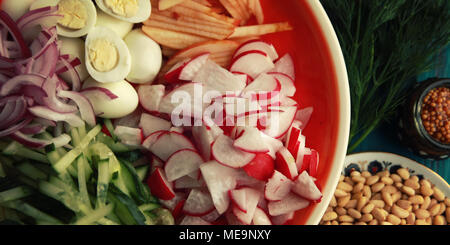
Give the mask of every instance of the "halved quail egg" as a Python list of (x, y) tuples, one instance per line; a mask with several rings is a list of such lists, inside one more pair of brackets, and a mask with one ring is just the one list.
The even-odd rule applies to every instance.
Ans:
[(122, 20), (134, 23), (142, 22), (149, 18), (151, 13), (151, 4), (150, 0), (96, 0), (95, 2), (100, 9), (106, 13), (115, 17)]

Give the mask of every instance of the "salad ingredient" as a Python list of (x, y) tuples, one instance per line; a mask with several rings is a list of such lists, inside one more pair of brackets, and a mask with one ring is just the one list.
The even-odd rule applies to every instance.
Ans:
[(239, 72), (247, 74), (251, 77), (256, 77), (257, 74), (263, 73), (268, 71), (274, 68), (274, 65), (271, 59), (267, 55), (267, 54), (261, 51), (257, 50), (251, 50), (242, 53), (235, 57), (231, 62), (230, 71), (235, 72)]
[[(176, 53), (176, 50), (182, 49), (193, 45), (197, 43), (205, 42), (209, 40), (209, 38), (194, 35), (186, 33), (178, 32), (152, 26), (144, 25), (141, 30), (147, 35), (160, 44), (164, 44), (166, 48), (176, 49), (171, 51)], [(167, 54), (167, 52), (165, 56), (172, 56), (172, 54)]]
[(161, 10), (165, 10), (170, 8), (178, 4), (179, 4), (185, 0), (159, 0), (158, 3), (158, 9)]
[(118, 19), (106, 13), (99, 9), (97, 9), (97, 19), (95, 25), (96, 26), (100, 26), (108, 28), (117, 33), (117, 35), (123, 38), (131, 31), (133, 27), (133, 23), (132, 23)]
[(57, 31), (59, 35), (66, 37), (81, 37), (86, 35), (94, 26), (96, 21), (97, 15), (96, 9), (92, 1), (88, 0), (36, 0), (30, 5), (30, 10), (34, 10), (45, 7), (52, 6), (57, 6), (58, 10), (58, 14), (62, 16), (57, 23)]
[(243, 167), (251, 162), (255, 156), (255, 154), (242, 151), (238, 149), (233, 146), (233, 140), (225, 135), (220, 135), (215, 141), (212, 146), (211, 151), (212, 156), (220, 163), (226, 166), (234, 168), (239, 168)]
[(1, 3), (1, 9), (9, 14), (14, 21), (15, 21), (25, 14), (25, 13), (29, 11), (30, 6), (34, 0), (14, 1), (16, 0), (3, 0)]
[(96, 3), (99, 8), (106, 13), (118, 19), (132, 23), (137, 23), (142, 22), (150, 17), (152, 11), (152, 7), (150, 1), (144, 0), (95, 0)]
[[(88, 98), (92, 105), (96, 115), (103, 118), (118, 118), (123, 117), (133, 112), (137, 107), (139, 103), (138, 95), (135, 89), (127, 82), (123, 80), (118, 82), (110, 83), (98, 82), (92, 78), (88, 78), (83, 84), (83, 94)], [(110, 94), (115, 97), (112, 98), (101, 96), (97, 93), (87, 92), (88, 91), (92, 91), (92, 89), (104, 89)]]
[(150, 112), (157, 112), (159, 109), (160, 103), (162, 99), (165, 94), (165, 86), (160, 84), (156, 85), (140, 85), (138, 88), (138, 93), (141, 106), (147, 111)]
[(440, 2), (430, 1), (380, 1), (374, 2), (336, 1), (328, 0), (322, 2), (332, 22), (341, 43), (348, 70), (352, 103), (352, 111), (349, 152), (353, 151), (381, 122), (392, 119), (395, 111), (405, 98), (407, 88), (412, 86), (415, 76), (427, 70), (434, 60), (433, 56), (449, 43), (449, 13), (450, 3), (444, 1)]
[(183, 206), (183, 213), (184, 211), (187, 215), (194, 216), (202, 216), (211, 213), (215, 208), (212, 200), (211, 197), (208, 192), (197, 189), (192, 189), (189, 193), (188, 197), (185, 202)]
[(135, 29), (127, 34), (124, 39), (125, 44), (126, 44), (130, 52), (132, 65), (130, 71), (126, 77), (127, 81), (134, 83), (148, 83), (153, 81), (158, 74), (161, 67), (162, 62), (162, 58), (161, 49), (157, 43), (151, 39), (146, 35), (139, 29)]
[(253, 177), (253, 178), (258, 180), (265, 181), (270, 178), (274, 170), (274, 162), (273, 158), (269, 155), (265, 153), (256, 153), (255, 156), (251, 162), (243, 167), (243, 169), (246, 173), (248, 176)]
[[(396, 225), (444, 225), (450, 223), (443, 217), (448, 216), (449, 198), (444, 195), (441, 190), (432, 184), (429, 180), (410, 174), (410, 170), (406, 168), (399, 168), (394, 172), (384, 171), (374, 172), (353, 170), (348, 175), (341, 175), (337, 188), (327, 210), (322, 218), (320, 224), (324, 225), (333, 224), (337, 225), (342, 224)], [(379, 189), (372, 188), (379, 184), (383, 184), (383, 188)]]
[[(180, 150), (187, 149), (195, 150), (195, 147), (189, 139), (184, 135), (177, 132), (169, 131), (163, 131), (151, 145), (145, 145), (149, 150), (159, 158), (164, 161), (167, 161), (172, 154)], [(151, 137), (152, 135), (148, 136)]]
[(210, 55), (209, 53), (205, 53), (197, 56), (191, 59), (186, 59), (188, 60), (179, 62), (175, 65), (168, 71), (164, 77), (167, 82), (171, 83), (185, 81), (191, 81), (193, 80), (195, 75), (204, 65), (207, 61)]
[(175, 197), (175, 193), (172, 186), (172, 183), (168, 182), (163, 170), (157, 166), (148, 179), (147, 182), (153, 194), (154, 195), (160, 199), (165, 200), (170, 200), (174, 198)]
[[(89, 75), (86, 68), (85, 61), (85, 44), (83, 39), (79, 38), (69, 38), (60, 36), (62, 37), (57, 37), (61, 43), (60, 50), (61, 55), (68, 55), (79, 60), (80, 64), (75, 67), (75, 69), (81, 81), (84, 81)], [(71, 75), (69, 71), (64, 71), (59, 76), (67, 82), (71, 82)]]
[(247, 41), (242, 44), (241, 44), (240, 48), (236, 50), (233, 56), (233, 59), (237, 57), (242, 53), (253, 50), (260, 50), (264, 53), (273, 61), (278, 59), (278, 54), (272, 44), (270, 44), (260, 39), (252, 39), (248, 41)]
[(195, 150), (187, 149), (182, 149), (172, 154), (167, 161), (164, 166), (164, 170), (166, 174), (168, 181), (173, 181), (182, 177), (190, 174), (194, 172), (198, 172), (200, 164), (203, 163), (203, 159)]
[(131, 56), (128, 48), (124, 41), (113, 31), (105, 27), (96, 26), (88, 34), (85, 43), (86, 66), (88, 71), (92, 78), (102, 83), (110, 83), (122, 81), (129, 73), (131, 69)]
[(171, 128), (172, 125), (171, 122), (166, 120), (159, 117), (154, 116), (150, 114), (144, 113), (142, 113), (139, 123), (139, 125), (143, 130), (144, 136), (147, 137), (156, 132), (167, 131)]
[(450, 125), (447, 119), (450, 115), (450, 110), (447, 109), (449, 103), (448, 101), (450, 89), (445, 87), (439, 87), (431, 90), (425, 97), (421, 106), (421, 115), (422, 123), (429, 135), (430, 135), (435, 139), (445, 144), (450, 143)]

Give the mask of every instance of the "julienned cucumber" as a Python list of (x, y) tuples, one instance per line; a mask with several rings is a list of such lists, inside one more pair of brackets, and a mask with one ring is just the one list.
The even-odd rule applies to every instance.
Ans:
[[(44, 150), (34, 151), (14, 142), (5, 144), (2, 154), (7, 156), (14, 155), (1, 162), (2, 170), (0, 177), (1, 182), (3, 175), (7, 176), (12, 168), (17, 175), (16, 180), (18, 184), (3, 189), (0, 193), (0, 207), (12, 209), (34, 219), (35, 224), (103, 224), (107, 225), (124, 224), (136, 225), (153, 224), (168, 224), (159, 215), (162, 209), (157, 199), (151, 195), (148, 186), (142, 183), (149, 169), (149, 165), (141, 165), (138, 171), (131, 163), (132, 158), (128, 156), (129, 151), (135, 150), (118, 142), (101, 132), (101, 127), (98, 125), (89, 130), (83, 127), (69, 129), (72, 137), (72, 145), (66, 148), (56, 148), (52, 145), (47, 146)], [(34, 198), (35, 194), (46, 198), (47, 202), (57, 203), (63, 210), (56, 212), (41, 205), (37, 205)], [(52, 136), (45, 132), (40, 136), (44, 138)], [(139, 157), (140, 152), (136, 151), (133, 156)], [(65, 212), (71, 215), (57, 216)], [(122, 155), (116, 157), (116, 153)], [(167, 212), (163, 212), (167, 217)]]

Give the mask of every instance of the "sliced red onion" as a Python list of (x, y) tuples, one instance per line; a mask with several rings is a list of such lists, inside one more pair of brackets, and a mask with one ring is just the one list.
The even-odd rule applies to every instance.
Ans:
[(31, 122), (33, 123), (30, 123), (19, 130), (22, 133), (28, 135), (33, 135), (41, 133), (45, 131), (47, 127), (41, 124), (36, 122)]
[(34, 115), (38, 117), (47, 119), (53, 121), (62, 121), (66, 122), (71, 126), (76, 127), (80, 127), (85, 125), (84, 121), (78, 116), (74, 113), (60, 113), (52, 110), (47, 107), (41, 106), (32, 106), (34, 107), (29, 107), (28, 110)]
[(0, 69), (10, 69), (15, 67), (15, 60), (2, 56), (0, 56)]
[(72, 91), (59, 90), (58, 95), (59, 96), (73, 100), (77, 105), (79, 109), (81, 117), (87, 124), (91, 126), (95, 126), (96, 122), (96, 119), (94, 110), (91, 103), (90, 102), (85, 96), (78, 92)]
[(32, 120), (32, 117), (28, 117), (26, 118), (17, 124), (13, 126), (12, 126), (0, 131), (0, 137), (2, 137), (10, 135), (24, 129)]
[(83, 89), (81, 92), (81, 93), (86, 94), (91, 94), (91, 93), (97, 96), (106, 96), (108, 99), (113, 100), (119, 97), (113, 93), (109, 90), (105, 88), (99, 87), (88, 87), (90, 88)]
[(0, 92), (0, 96), (4, 96), (8, 95), (16, 89), (23, 85), (35, 85), (41, 87), (46, 79), (45, 77), (39, 74), (25, 74), (23, 75), (18, 75), (5, 82), (2, 86)]
[(26, 99), (22, 96), (20, 96), (13, 100), (8, 101), (2, 111), (0, 115), (0, 128), (4, 129), (16, 123), (22, 119), (26, 112), (27, 104)]
[(34, 118), (34, 120), (35, 122), (40, 124), (44, 126), (56, 127), (57, 125), (55, 121), (46, 119), (44, 118)]
[(72, 90), (75, 91), (79, 91), (81, 88), (81, 81), (80, 77), (78, 73), (72, 65), (68, 61), (64, 59), (60, 59), (61, 64), (62, 63), (69, 73), (71, 79), (72, 85)]
[(41, 23), (44, 21), (48, 21), (51, 17), (55, 22), (54, 25), (56, 26), (58, 18), (53, 18), (56, 17), (63, 17), (57, 13), (58, 7), (56, 6), (49, 6), (47, 7), (40, 8), (33, 10), (29, 11), (18, 19), (17, 22), (17, 28), (22, 31), (23, 31), (28, 28), (32, 27)]
[(77, 109), (74, 105), (70, 105), (60, 100), (57, 96), (57, 90), (58, 82), (57, 78), (53, 77), (49, 78), (48, 77), (42, 86), (43, 90), (45, 91), (47, 95), (48, 96), (44, 98), (44, 103), (52, 110), (62, 113), (73, 113), (77, 111)]
[(56, 70), (55, 74), (60, 74), (68, 71), (68, 70), (67, 66), (62, 63), (61, 60), (63, 59), (67, 61), (70, 65), (71, 66), (75, 68), (76, 67), (81, 64), (81, 60), (76, 57), (71, 55), (65, 54), (67, 55), (61, 55), (58, 60), (59, 61)]
[(35, 101), (38, 104), (42, 105), (46, 105), (45, 104), (44, 98), (47, 97), (47, 93), (40, 87), (35, 85), (23, 85), (20, 90), (20, 94), (21, 94), (29, 98), (31, 98), (29, 105), (33, 105)]
[(51, 43), (47, 48), (46, 51), (43, 56), (39, 57), (34, 63), (32, 71), (34, 72), (32, 73), (38, 73), (44, 75), (42, 76), (47, 76), (51, 77), (55, 74), (55, 70), (57, 62), (57, 57), (59, 56), (59, 52), (57, 47), (55, 43)]
[(33, 136), (23, 134), (19, 131), (17, 131), (9, 136), (11, 137), (11, 138), (24, 145), (25, 146), (32, 148), (40, 148), (44, 147), (52, 142), (48, 140), (37, 139), (32, 137)]
[(0, 24), (4, 26), (11, 34), (14, 40), (15, 40), (19, 47), (22, 59), (23, 58), (27, 58), (31, 56), (31, 53), (29, 48), (26, 44), (20, 30), (13, 19), (4, 11), (0, 9)]

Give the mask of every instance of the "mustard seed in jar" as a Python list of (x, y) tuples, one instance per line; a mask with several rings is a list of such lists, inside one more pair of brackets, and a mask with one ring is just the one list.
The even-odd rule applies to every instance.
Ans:
[(425, 129), (431, 137), (440, 142), (446, 144), (450, 144), (450, 88), (444, 87), (438, 87), (429, 91), (427, 95), (424, 97), (421, 109), (421, 115), (422, 123)]

